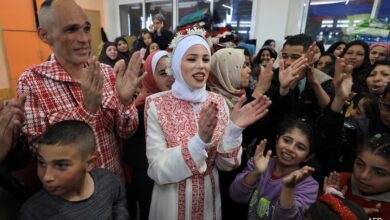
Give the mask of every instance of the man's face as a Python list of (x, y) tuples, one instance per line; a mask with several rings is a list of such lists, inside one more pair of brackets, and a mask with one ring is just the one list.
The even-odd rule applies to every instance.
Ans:
[(86, 15), (80, 7), (72, 1), (55, 1), (51, 7), (51, 11), (52, 21), (47, 29), (47, 38), (45, 42), (49, 44), (55, 55), (57, 60), (63, 65), (81, 65), (87, 62), (91, 52), (91, 35), (90, 33), (91, 25)]
[(288, 68), (293, 62), (301, 57), (304, 53), (304, 47), (300, 45), (288, 45), (288, 44), (284, 46), (282, 50), (282, 58), (284, 59), (285, 63), (285, 68)]
[(163, 26), (163, 22), (157, 19), (154, 19), (153, 22), (153, 26), (155, 31), (156, 31), (160, 30)]

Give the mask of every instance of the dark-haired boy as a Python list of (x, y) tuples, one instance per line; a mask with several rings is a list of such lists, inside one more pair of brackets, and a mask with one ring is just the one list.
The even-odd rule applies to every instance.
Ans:
[(91, 128), (84, 122), (73, 120), (68, 120), (57, 123), (48, 128), (37, 142), (37, 150), (36, 155), (38, 163), (38, 176), (43, 185), (43, 189), (32, 197), (23, 205), (19, 215), (19, 219), (80, 219), (84, 220), (91, 219), (128, 219), (129, 215), (127, 209), (125, 191), (118, 177), (107, 170), (98, 168), (94, 170), (94, 163), (95, 157), (94, 153), (96, 143), (94, 134)]
[(280, 67), (273, 73), (268, 73), (269, 77), (260, 76), (258, 85), (252, 95), (256, 97), (260, 94), (267, 94), (273, 102), (270, 113), (280, 119), (285, 118), (281, 116), (290, 116), (309, 119), (314, 122), (323, 107), (329, 104), (330, 100), (334, 95), (334, 88), (332, 84), (332, 78), (326, 74), (314, 68), (315, 45), (311, 37), (305, 34), (299, 34), (287, 38), (281, 51), (281, 57)]

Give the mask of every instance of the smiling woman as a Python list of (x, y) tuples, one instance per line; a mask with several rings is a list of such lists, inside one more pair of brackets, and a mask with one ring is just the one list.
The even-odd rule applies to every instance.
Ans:
[[(170, 71), (175, 79), (172, 90), (151, 95), (146, 99), (145, 110), (146, 140), (146, 153), (149, 163), (148, 174), (155, 182), (153, 190), (149, 219), (160, 219), (164, 220), (177, 219), (221, 219), (221, 208), (217, 166), (221, 170), (228, 171), (238, 167), (241, 159), (241, 134), (243, 129), (261, 118), (266, 114), (270, 102), (264, 95), (242, 107), (245, 98), (241, 97), (231, 114), (222, 96), (206, 90), (206, 83), (210, 69), (210, 50), (209, 45), (205, 38), (205, 30), (193, 29), (178, 33), (170, 45), (169, 62)], [(174, 203), (165, 202), (173, 199), (178, 202)]]

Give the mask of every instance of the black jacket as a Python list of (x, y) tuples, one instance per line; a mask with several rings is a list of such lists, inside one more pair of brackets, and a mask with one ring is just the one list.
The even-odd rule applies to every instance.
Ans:
[(168, 47), (173, 38), (173, 33), (171, 31), (163, 29), (161, 33), (154, 33), (154, 42), (156, 42), (159, 46), (160, 50), (166, 50)]

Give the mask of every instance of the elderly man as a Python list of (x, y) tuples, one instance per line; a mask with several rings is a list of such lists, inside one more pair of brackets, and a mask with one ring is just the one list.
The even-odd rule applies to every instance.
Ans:
[(107, 168), (119, 176), (123, 176), (119, 158), (119, 150), (117, 137), (126, 138), (134, 133), (138, 125), (138, 117), (137, 112), (132, 102), (134, 92), (139, 82), (143, 76), (139, 76), (141, 61), (140, 53), (134, 54), (126, 71), (123, 63), (119, 74), (115, 76), (112, 68), (97, 62), (95, 58), (90, 58), (91, 50), (91, 24), (83, 10), (72, 0), (46, 0), (41, 6), (39, 14), (39, 22), (38, 35), (43, 42), (49, 45), (55, 55), (55, 59), (31, 67), (24, 72), (18, 82), (17, 91), (19, 95), (23, 94), (27, 96), (24, 107), (26, 114), (26, 125), (23, 130), (28, 136), (30, 146), (34, 151), (33, 142), (45, 131), (49, 125), (65, 120), (79, 120), (88, 123), (93, 129), (97, 139), (97, 148), (96, 152), (97, 160), (97, 167)]
[(168, 46), (173, 38), (173, 33), (165, 28), (165, 18), (161, 13), (157, 13), (159, 14), (154, 15), (153, 20), (153, 24), (150, 28), (150, 31), (154, 34), (154, 38), (153, 41), (156, 42), (161, 50), (165, 50), (169, 47)]

